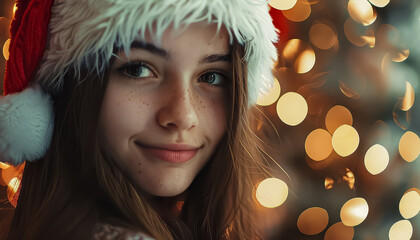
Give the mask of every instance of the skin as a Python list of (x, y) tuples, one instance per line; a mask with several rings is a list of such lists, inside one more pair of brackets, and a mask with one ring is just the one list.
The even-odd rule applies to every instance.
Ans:
[(141, 192), (154, 196), (167, 197), (179, 195), (186, 190), (203, 167), (212, 157), (221, 139), (226, 131), (226, 112), (228, 108), (227, 94), (228, 86), (232, 79), (229, 38), (227, 31), (222, 29), (217, 33), (217, 26), (203, 23), (194, 23), (182, 32), (169, 28), (165, 31), (160, 45), (156, 46), (149, 35), (143, 42), (138, 41), (134, 43), (128, 56), (121, 50), (111, 67), (110, 76), (101, 111), (99, 125), (99, 143), (106, 157), (116, 162), (121, 169), (133, 182)]

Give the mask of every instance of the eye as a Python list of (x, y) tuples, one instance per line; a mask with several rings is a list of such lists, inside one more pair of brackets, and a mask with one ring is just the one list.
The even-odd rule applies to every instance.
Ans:
[(215, 72), (207, 72), (199, 77), (198, 81), (201, 82), (202, 82), (217, 86), (222, 86), (226, 84), (227, 78), (222, 74)]
[(125, 75), (132, 78), (148, 78), (155, 77), (155, 75), (149, 66), (146, 64), (142, 62), (136, 62), (132, 63), (129, 63), (119, 68), (120, 71)]

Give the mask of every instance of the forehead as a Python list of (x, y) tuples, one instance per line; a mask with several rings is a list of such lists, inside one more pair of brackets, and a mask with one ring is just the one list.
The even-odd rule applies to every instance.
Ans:
[(165, 29), (162, 34), (157, 34), (153, 29), (145, 33), (144, 39), (139, 35), (136, 41), (151, 43), (159, 48), (170, 49), (174, 52), (185, 49), (192, 49), (199, 50), (203, 52), (228, 52), (230, 48), (230, 37), (228, 32), (225, 27), (218, 27), (218, 25), (214, 23), (199, 22), (190, 24), (188, 26), (184, 25), (180, 27), (175, 27), (172, 25)]

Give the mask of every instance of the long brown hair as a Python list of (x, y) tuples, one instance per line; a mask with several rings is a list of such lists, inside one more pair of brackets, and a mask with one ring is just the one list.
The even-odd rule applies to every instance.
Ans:
[(55, 123), (52, 143), (45, 157), (34, 163), (27, 163), (22, 182), (22, 187), (9, 239), (87, 239), (92, 237), (92, 230), (97, 222), (117, 219), (114, 223), (138, 230), (159, 239), (257, 239), (262, 237), (254, 226), (256, 207), (252, 197), (252, 188), (257, 180), (263, 176), (263, 168), (256, 138), (250, 127), (249, 108), (247, 93), (247, 67), (243, 59), (244, 47), (235, 42), (232, 47), (233, 82), (230, 87), (230, 107), (231, 113), (228, 117), (227, 131), (213, 158), (198, 175), (187, 191), (186, 196), (182, 201), (182, 209), (178, 215), (157, 213), (156, 206), (160, 200), (153, 201), (145, 199), (137, 190), (135, 186), (112, 161), (108, 161), (103, 155), (98, 145), (96, 133), (99, 113), (107, 82), (107, 72), (102, 75), (95, 72), (85, 74), (86, 78), (78, 83), (75, 78), (70, 72), (62, 93), (55, 98)]

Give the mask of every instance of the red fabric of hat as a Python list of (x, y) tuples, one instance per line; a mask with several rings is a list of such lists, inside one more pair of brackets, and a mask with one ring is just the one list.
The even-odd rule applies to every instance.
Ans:
[(4, 82), (4, 95), (20, 92), (26, 88), (33, 77), (36, 69), (41, 61), (46, 45), (48, 26), (51, 15), (51, 9), (53, 0), (19, 0), (17, 3), (17, 10), (10, 29), (11, 41), (9, 51), (9, 59), (6, 63), (6, 72)]

